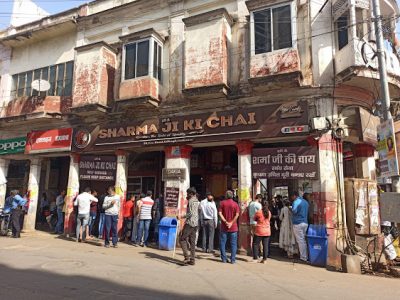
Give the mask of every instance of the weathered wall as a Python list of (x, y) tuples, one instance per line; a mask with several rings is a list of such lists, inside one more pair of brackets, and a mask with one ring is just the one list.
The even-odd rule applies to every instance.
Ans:
[(0, 112), (4, 109), (5, 105), (9, 102), (10, 98), (10, 93), (12, 86), (12, 78), (9, 72), (10, 68), (11, 57), (11, 53), (12, 53), (10, 48), (2, 45), (0, 43)]
[(72, 101), (71, 97), (48, 96), (43, 99), (36, 99), (33, 97), (21, 97), (15, 100), (10, 101), (4, 108), (1, 113), (0, 117), (10, 117), (23, 115), (27, 114), (40, 113), (46, 112), (47, 113), (67, 113), (72, 105)]
[(142, 77), (135, 79), (125, 80), (121, 82), (119, 90), (119, 99), (121, 100), (138, 98), (145, 97), (150, 97), (154, 99), (159, 99), (158, 90), (159, 87), (158, 80), (149, 76)]
[(300, 62), (298, 52), (296, 49), (286, 49), (282, 50), (278, 50), (270, 53), (265, 53), (251, 56), (250, 61), (250, 77), (252, 78), (288, 73), (298, 71), (300, 71)]
[(30, 44), (22, 47), (14, 48), (13, 51), (10, 69), (10, 73), (11, 75), (22, 72), (60, 63), (74, 60), (74, 51), (76, 40), (76, 32), (71, 32), (49, 39), (40, 41), (40, 43)]
[(185, 38), (187, 47), (185, 49), (185, 88), (195, 88), (204, 86), (217, 85), (222, 84), (227, 85), (228, 81), (228, 64), (229, 60), (228, 53), (228, 44), (230, 43), (231, 33), (230, 27), (225, 20), (221, 19), (199, 24), (194, 26), (186, 27)]
[(77, 48), (77, 52), (75, 61), (74, 94), (73, 106), (76, 107), (82, 106), (86, 104), (92, 104), (96, 103), (107, 106), (114, 97), (113, 89), (114, 90), (115, 71), (117, 58), (115, 53), (103, 43), (99, 43), (85, 47)]

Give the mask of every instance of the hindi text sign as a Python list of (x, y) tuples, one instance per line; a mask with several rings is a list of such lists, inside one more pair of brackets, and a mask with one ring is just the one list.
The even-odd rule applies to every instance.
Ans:
[(318, 152), (317, 148), (309, 147), (280, 147), (276, 148), (270, 148), (254, 149), (252, 159), (252, 170), (254, 178), (281, 179), (316, 179), (318, 176)]

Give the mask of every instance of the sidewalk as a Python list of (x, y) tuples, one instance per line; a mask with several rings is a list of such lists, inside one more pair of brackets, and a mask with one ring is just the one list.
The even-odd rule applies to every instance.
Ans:
[(399, 281), (392, 279), (330, 272), (321, 268), (270, 259), (267, 264), (250, 264), (244, 261), (249, 258), (241, 256), (236, 265), (219, 263), (219, 258), (205, 254), (199, 254), (195, 266), (182, 266), (178, 264), (183, 258), (178, 248), (176, 260), (172, 259), (172, 252), (120, 244), (120, 248), (105, 248), (92, 243), (78, 243), (62, 239), (56, 236), (43, 233), (26, 234), (20, 239), (0, 238), (0, 291), (1, 299), (108, 299), (114, 298), (123, 299), (193, 299), (323, 299), (375, 299), (383, 297), (390, 299), (400, 299), (400, 290), (395, 288)]

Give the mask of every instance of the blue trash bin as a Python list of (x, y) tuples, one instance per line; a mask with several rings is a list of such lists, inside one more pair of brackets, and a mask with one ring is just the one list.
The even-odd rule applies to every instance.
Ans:
[(313, 265), (318, 266), (325, 267), (327, 261), (328, 239), (327, 231), (325, 225), (309, 225), (307, 233), (308, 246), (310, 263)]
[(165, 217), (160, 220), (159, 227), (159, 249), (166, 250), (173, 250), (174, 248), (175, 240), (177, 232), (177, 219), (169, 217)]

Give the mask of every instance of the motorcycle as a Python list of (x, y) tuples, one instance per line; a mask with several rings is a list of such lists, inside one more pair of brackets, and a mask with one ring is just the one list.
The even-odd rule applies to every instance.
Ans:
[(5, 213), (3, 208), (0, 207), (0, 235), (3, 236), (7, 236), (10, 229), (11, 221), (11, 214), (9, 213)]

